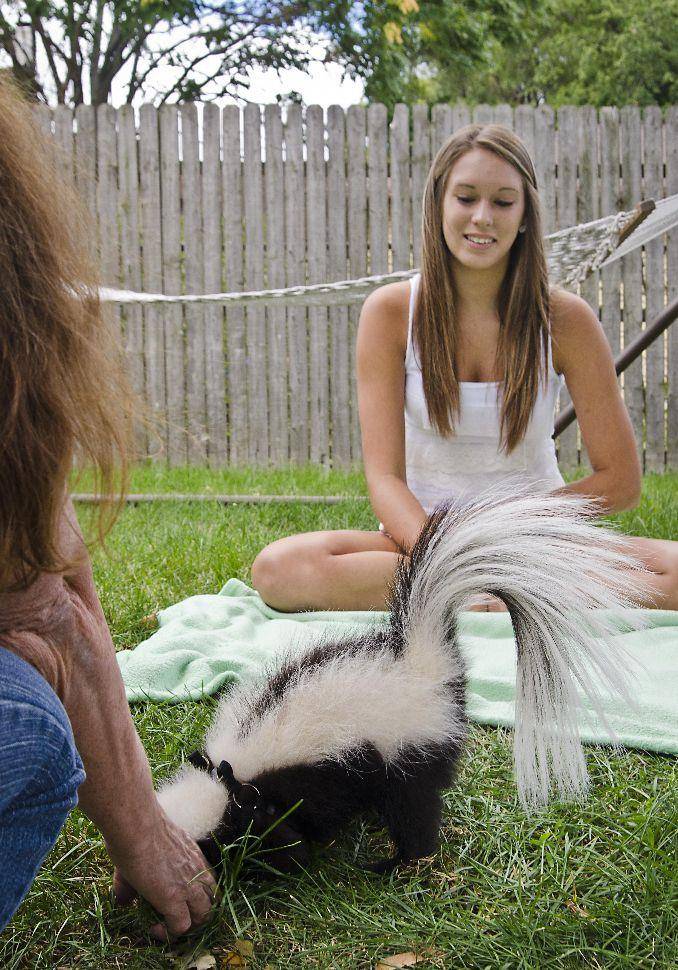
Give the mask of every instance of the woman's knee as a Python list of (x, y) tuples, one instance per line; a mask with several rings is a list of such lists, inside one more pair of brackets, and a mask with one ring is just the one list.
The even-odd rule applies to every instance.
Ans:
[(312, 540), (309, 536), (299, 537), (294, 536), (289, 538), (275, 541), (261, 551), (254, 560), (251, 571), (253, 585), (264, 601), (275, 607), (282, 609), (294, 608), (301, 590), (323, 575), (323, 561), (330, 559), (330, 553), (320, 538)]
[(84, 771), (76, 748), (70, 723), (61, 703), (44, 679), (27, 663), (3, 650), (0, 662), (3, 676), (0, 688), (0, 763), (2, 767), (3, 789), (0, 800), (3, 806), (18, 802), (25, 804), (33, 801), (74, 804), (78, 787), (84, 780)]

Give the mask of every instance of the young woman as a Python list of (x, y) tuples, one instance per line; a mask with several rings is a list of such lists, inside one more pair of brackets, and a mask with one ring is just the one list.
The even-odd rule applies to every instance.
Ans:
[(148, 762), (132, 722), (112, 642), (93, 583), (89, 560), (66, 489), (75, 453), (90, 460), (99, 473), (102, 495), (114, 488), (114, 469), (125, 456), (129, 398), (98, 304), (75, 198), (58, 182), (48, 163), (51, 147), (32, 123), (30, 112), (6, 81), (0, 85), (0, 931), (17, 908), (75, 802), (99, 826), (116, 869), (113, 888), (122, 903), (140, 892), (157, 910), (162, 920), (150, 931), (160, 939), (184, 932), (207, 919), (216, 885), (198, 845), (164, 815), (155, 796)]
[[(604, 512), (633, 508), (640, 496), (641, 474), (631, 425), (618, 388), (611, 352), (597, 318), (584, 300), (561, 289), (549, 289), (534, 168), (524, 145), (507, 127), (470, 125), (455, 133), (440, 150), (432, 165), (424, 196), (422, 273), (410, 281), (383, 286), (366, 299), (360, 319), (357, 349), (358, 387), (364, 461), (372, 508), (382, 524), (380, 532), (343, 531), (310, 533), (281, 539), (264, 548), (251, 568), (254, 585), (269, 604), (281, 610), (383, 608), (398, 556), (411, 546), (429, 512), (441, 500), (473, 494), (510, 477), (592, 497)], [(593, 473), (566, 486), (558, 470), (552, 437), (555, 404), (563, 381), (571, 394)], [(633, 540), (634, 552), (652, 572), (638, 593), (646, 605), (678, 610), (678, 543), (639, 538)], [(497, 608), (489, 596), (478, 608)]]

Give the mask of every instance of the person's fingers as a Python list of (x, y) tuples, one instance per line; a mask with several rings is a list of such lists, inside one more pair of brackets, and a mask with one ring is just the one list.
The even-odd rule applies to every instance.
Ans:
[(160, 923), (154, 924), (149, 928), (149, 935), (158, 942), (166, 943), (171, 942), (171, 938), (168, 933), (164, 924)]
[(206, 881), (201, 880), (194, 884), (194, 889), (188, 901), (189, 908), (192, 920), (194, 925), (201, 925), (208, 921), (214, 904), (216, 892), (216, 887), (207, 883)]
[(164, 923), (153, 924), (149, 930), (150, 934), (156, 939), (163, 942), (170, 941), (189, 932), (193, 924), (193, 922), (189, 908), (186, 902), (178, 902), (175, 907), (163, 913), (165, 919)]
[(149, 929), (150, 936), (160, 942), (171, 942), (188, 932), (192, 929), (203, 925), (209, 920), (215, 898), (215, 892), (208, 886), (202, 883), (197, 885), (194, 893), (189, 902), (185, 913), (178, 913), (167, 917), (167, 925), (163, 923), (153, 924)]
[(113, 891), (115, 903), (121, 906), (129, 906), (139, 893), (126, 881), (117, 868), (115, 868), (113, 878)]

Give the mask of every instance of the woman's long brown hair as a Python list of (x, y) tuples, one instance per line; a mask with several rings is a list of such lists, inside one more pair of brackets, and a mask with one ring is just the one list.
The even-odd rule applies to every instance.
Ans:
[(505, 453), (511, 452), (524, 436), (536, 399), (540, 381), (547, 377), (549, 314), (550, 307), (547, 267), (543, 243), (536, 177), (531, 159), (523, 143), (510, 129), (500, 125), (469, 125), (459, 130), (447, 140), (434, 159), (425, 188), (423, 215), (421, 278), (413, 326), (414, 338), (420, 361), (429, 419), (438, 432), (446, 437), (452, 434), (460, 410), (459, 383), (455, 371), (455, 357), (458, 343), (457, 302), (449, 251), (443, 235), (443, 202), (450, 172), (456, 161), (473, 148), (482, 148), (492, 152), (513, 166), (522, 178), (525, 202), (523, 221), (527, 228), (517, 236), (509, 255), (509, 265), (500, 290), (498, 307), (500, 326), (496, 365), (503, 377), (501, 411), (501, 441)]
[[(8, 81), (0, 81), (0, 590), (27, 585), (39, 572), (61, 572), (73, 565), (59, 548), (58, 535), (68, 481), (75, 459), (94, 468), (95, 489), (103, 495), (122, 495), (130, 434), (130, 396), (124, 380), (118, 354), (102, 316), (90, 254), (95, 238), (75, 193), (57, 177), (53, 142), (41, 132), (28, 104)], [(103, 503), (98, 520), (98, 535), (103, 538), (120, 502)]]

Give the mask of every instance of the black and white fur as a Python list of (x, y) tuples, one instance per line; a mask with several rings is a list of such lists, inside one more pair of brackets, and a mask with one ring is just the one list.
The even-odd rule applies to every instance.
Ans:
[(592, 509), (581, 498), (504, 490), (488, 492), (471, 504), (438, 509), (431, 516), (407, 559), (402, 560), (393, 585), (389, 625), (339, 641), (320, 642), (282, 659), (262, 683), (233, 690), (221, 700), (202, 755), (196, 754), (158, 794), (165, 811), (200, 842), (212, 862), (218, 859), (216, 848), (248, 830), (272, 850), (271, 865), (284, 870), (294, 861), (306, 864), (309, 842), (329, 842), (343, 825), (363, 810), (377, 810), (396, 846), (396, 856), (380, 868), (428, 855), (436, 849), (442, 809), (441, 791), (451, 785), (467, 732), (464, 667), (457, 636), (458, 615), (480, 590), (501, 598), (509, 608), (517, 643), (517, 680), (514, 755), (519, 797), (526, 808), (545, 804), (554, 781), (559, 797), (578, 796), (587, 789), (587, 773), (575, 717), (580, 686), (600, 711), (596, 696), (599, 687), (624, 695), (623, 664), (609, 637), (617, 621), (608, 611), (634, 605), (627, 594), (629, 571), (640, 568), (625, 552), (623, 538), (588, 522)]

